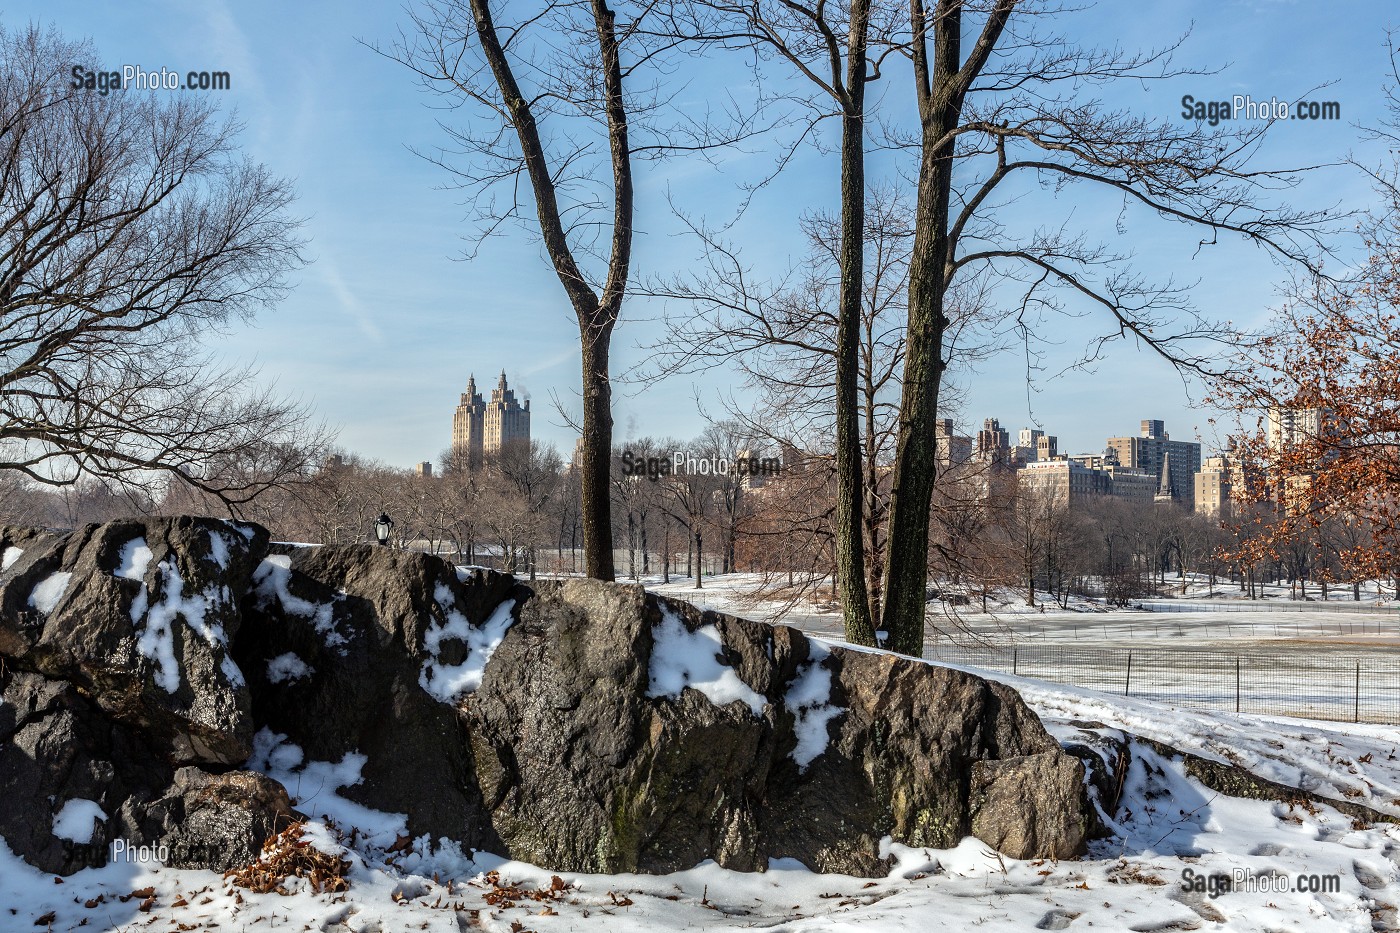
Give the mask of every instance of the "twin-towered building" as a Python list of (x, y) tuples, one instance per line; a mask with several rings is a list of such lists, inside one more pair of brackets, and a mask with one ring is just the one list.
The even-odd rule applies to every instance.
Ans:
[(466, 392), (461, 395), (453, 420), (453, 449), (466, 452), (470, 463), (479, 464), (485, 455), (498, 453), (507, 445), (517, 442), (530, 443), (530, 400), (526, 399), (522, 405), (517, 401), (514, 390), (509, 389), (504, 369), (488, 403), (477, 391), (474, 376), (470, 376)]

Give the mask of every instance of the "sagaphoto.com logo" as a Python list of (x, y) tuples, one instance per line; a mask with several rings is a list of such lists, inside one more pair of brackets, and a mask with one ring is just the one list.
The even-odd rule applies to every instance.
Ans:
[(1341, 104), (1336, 101), (1283, 101), (1271, 96), (1268, 100), (1256, 100), (1249, 95), (1234, 95), (1228, 99), (1204, 99), (1187, 93), (1181, 99), (1181, 115), (1184, 119), (1202, 121), (1213, 127), (1224, 121), (1248, 121), (1261, 122), (1286, 120), (1309, 121), (1329, 121), (1341, 119)]
[(621, 475), (629, 477), (643, 477), (655, 483), (665, 477), (687, 475), (725, 477), (774, 477), (780, 475), (782, 468), (781, 461), (775, 457), (757, 457), (745, 452), (736, 457), (700, 456), (684, 451), (673, 451), (669, 457), (656, 455), (646, 456), (634, 456), (631, 451), (624, 451), (619, 458)]
[(185, 72), (164, 67), (148, 70), (136, 65), (124, 65), (117, 69), (95, 70), (76, 63), (71, 69), (71, 87), (76, 90), (88, 90), (104, 96), (114, 91), (136, 90), (140, 91), (159, 90), (182, 91), (227, 90), (231, 88), (231, 77), (228, 71), (191, 70)]

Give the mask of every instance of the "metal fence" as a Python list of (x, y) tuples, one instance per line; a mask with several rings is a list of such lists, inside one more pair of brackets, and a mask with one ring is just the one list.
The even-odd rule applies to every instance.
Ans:
[(1193, 708), (1385, 724), (1400, 724), (1400, 655), (1342, 655), (1329, 652), (1283, 656), (1278, 654), (1245, 654), (1223, 651), (1084, 648), (1043, 645), (1013, 648), (991, 647), (955, 647), (943, 645), (930, 649), (930, 660), (980, 668)]
[[(1032, 628), (1035, 616), (1029, 617), (1030, 623), (1013, 620), (1021, 627), (1013, 630), (1018, 638), (1033, 640), (1072, 640), (1101, 641), (1111, 637), (1134, 639), (1145, 637), (1160, 638), (1218, 639), (1244, 637), (1255, 638), (1311, 639), (1356, 636), (1380, 636), (1400, 639), (1400, 618), (1371, 616), (1303, 619), (1246, 617), (1236, 616), (1209, 620), (1206, 624), (1184, 620), (1131, 614), (1086, 614), (1081, 618), (1056, 621), (1053, 627)], [(1009, 624), (982, 624), (974, 618), (957, 629), (982, 638), (1001, 638), (1013, 632)]]
[(1132, 608), (1150, 612), (1171, 613), (1198, 612), (1266, 613), (1289, 612), (1330, 613), (1354, 613), (1400, 617), (1400, 608), (1393, 604), (1373, 600), (1359, 602), (1331, 600), (1327, 601), (1308, 601), (1263, 599), (1259, 600), (1238, 600), (1222, 602), (1202, 602), (1184, 599), (1179, 601), (1173, 600), (1134, 600), (1129, 603)]

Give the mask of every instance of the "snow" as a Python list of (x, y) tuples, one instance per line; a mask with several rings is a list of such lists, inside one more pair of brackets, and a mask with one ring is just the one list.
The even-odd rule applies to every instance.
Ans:
[(337, 791), (363, 782), (362, 770), (368, 760), (365, 755), (354, 752), (347, 753), (340, 762), (305, 761), (302, 749), (286, 741), (288, 737), (264, 728), (254, 738), (254, 752), (246, 767), (265, 774), (285, 786), (296, 809), (314, 818), (333, 821), (343, 832), (356, 831), (357, 838), (369, 849), (387, 850), (406, 834), (407, 814), (390, 814), (374, 810), (338, 795)]
[(291, 577), (291, 558), (285, 555), (272, 555), (263, 559), (253, 576), (254, 592), (257, 597), (259, 607), (265, 609), (275, 601), (287, 612), (309, 620), (329, 648), (341, 647), (342, 655), (347, 641), (344, 635), (339, 632), (335, 623), (333, 603), (315, 603), (293, 595), (289, 589)]
[[(764, 874), (728, 871), (708, 862), (669, 875), (593, 875), (549, 870), (420, 838), (398, 854), (383, 850), (404, 836), (405, 816), (371, 811), (338, 795), (361, 779), (365, 757), (351, 754), (337, 763), (305, 762), (302, 750), (266, 730), (257, 735), (252, 766), (286, 783), (299, 809), (313, 816), (304, 838), (351, 861), (349, 893), (317, 896), (293, 882), (294, 893), (261, 895), (225, 886), (217, 873), (121, 862), (69, 876), (62, 885), (22, 862), (0, 842), (0, 911), (7, 929), (46, 928), (35, 921), (53, 911), (52, 930), (139, 928), (172, 929), (180, 923), (218, 929), (501, 931), (527, 929), (541, 933), (667, 933), (769, 929), (798, 933), (902, 933), (923, 930), (1189, 930), (1324, 933), (1395, 928), (1387, 906), (1400, 902), (1400, 825), (1356, 826), (1326, 805), (1315, 809), (1218, 796), (1185, 775), (1180, 763), (1140, 746), (1127, 776), (1115, 838), (1094, 842), (1086, 859), (1060, 862), (1010, 860), (970, 837), (947, 849), (912, 848), (886, 841), (881, 850), (893, 860), (887, 877), (871, 879), (813, 873), (793, 859), (772, 860)], [(1141, 732), (1203, 743), (1224, 726), (1226, 742), (1249, 733), (1280, 762), (1323, 760), (1319, 748), (1329, 747), (1340, 771), (1388, 788), (1400, 781), (1395, 730), (1196, 713), (1080, 690), (1017, 679), (1032, 706), (1056, 732), (1072, 729), (1069, 719), (1132, 723)], [(1335, 875), (1336, 892), (1222, 890), (1212, 894), (1183, 889), (1187, 869), (1199, 876), (1240, 872), (1293, 884), (1300, 875)], [(568, 886), (546, 913), (531, 899), (504, 906), (483, 873), (490, 871), (526, 889), (547, 888), (555, 874)], [(156, 899), (147, 913), (119, 897), (150, 885)], [(814, 678), (798, 695), (819, 700)], [(92, 910), (82, 904), (101, 895), (105, 902)], [(344, 848), (352, 827), (357, 843)]]
[[(765, 929), (796, 933), (899, 933), (927, 930), (1179, 930), (1367, 933), (1400, 927), (1400, 825), (1360, 825), (1328, 806), (1308, 807), (1224, 797), (1186, 776), (1182, 763), (1138, 743), (1111, 838), (1093, 842), (1086, 859), (1069, 861), (1014, 861), (970, 837), (944, 850), (882, 845), (892, 862), (887, 877), (871, 879), (813, 873), (793, 859), (771, 860), (766, 873), (734, 873), (707, 861), (685, 871), (656, 876), (557, 872), (422, 837), (402, 849), (407, 816), (374, 811), (343, 798), (342, 792), (363, 780), (366, 756), (352, 752), (337, 762), (306, 761), (304, 751), (263, 729), (249, 765), (287, 784), (299, 810), (311, 815), (304, 837), (319, 848), (343, 854), (351, 862), (349, 893), (316, 895), (294, 881), (289, 897), (226, 887), (218, 873), (122, 862), (76, 873), (61, 885), (21, 861), (0, 840), (0, 929), (176, 929), (400, 930), (565, 933), (668, 933)], [(1388, 727), (1182, 710), (1166, 704), (990, 672), (978, 672), (1015, 687), (1058, 739), (1071, 742), (1093, 721), (1093, 731), (1127, 730), (1215, 760), (1236, 761), (1263, 777), (1400, 816), (1400, 732)], [(759, 698), (719, 660), (719, 631), (712, 625), (693, 633), (669, 610), (656, 627), (651, 684), (676, 697), (688, 686), (723, 680), (719, 703), (727, 691)], [(817, 649), (787, 688), (782, 701), (798, 716), (831, 708), (831, 683)], [(546, 915), (533, 899), (504, 906), (483, 872), (527, 888), (548, 888), (554, 874), (568, 887)], [(1199, 878), (1248, 873), (1259, 879), (1284, 879), (1286, 890), (1185, 890), (1185, 870)], [(1305, 875), (1335, 876), (1337, 889), (1329, 894), (1297, 890), (1296, 880)], [(156, 892), (149, 912), (119, 898), (148, 885)], [(448, 615), (435, 644), (441, 648), (456, 622)]]
[(1394, 727), (1359, 724), (1339, 724), (1289, 718), (1184, 710), (1158, 703), (971, 668), (963, 668), (1014, 687), (1041, 716), (1052, 733), (1079, 731), (1065, 725), (1070, 721), (1096, 721), (1219, 762), (1239, 765), (1263, 778), (1335, 799), (1353, 801), (1400, 818), (1400, 735)]
[(242, 672), (228, 654), (227, 636), (222, 626), (208, 618), (209, 611), (228, 603), (231, 597), (226, 588), (212, 585), (203, 592), (186, 596), (183, 578), (172, 559), (157, 563), (157, 577), (163, 595), (159, 602), (150, 604), (150, 590), (143, 587), (132, 602), (131, 617), (137, 632), (137, 650), (156, 665), (155, 682), (169, 693), (177, 693), (181, 682), (181, 669), (174, 650), (174, 627), (182, 620), (211, 646), (221, 649), (223, 656), (220, 662), (221, 672), (234, 687), (242, 686), (245, 682)]
[(221, 533), (216, 531), (209, 531), (210, 545), (210, 557), (217, 566), (224, 570), (228, 567), (230, 555), (228, 539)]
[(8, 569), (17, 562), (24, 552), (23, 550), (17, 547), (9, 546), (0, 551), (0, 573)]
[(302, 679), (314, 675), (314, 669), (293, 652), (288, 652), (269, 660), (267, 667), (267, 677), (270, 682), (275, 684)]
[(72, 572), (55, 572), (38, 583), (30, 594), (29, 605), (46, 616), (52, 613), (65, 594), (72, 577)]
[(116, 577), (142, 582), (153, 555), (144, 537), (139, 537), (127, 542), (121, 549), (119, 553), (117, 569), (113, 572)]
[(107, 820), (107, 815), (95, 801), (81, 798), (75, 798), (67, 801), (53, 818), (52, 825), (52, 832), (55, 837), (84, 845), (91, 843), (96, 824)]
[[(486, 665), (514, 621), (515, 600), (507, 600), (501, 603), (481, 626), (472, 626), (458, 608), (451, 589), (440, 582), (434, 591), (435, 600), (445, 616), (445, 623), (432, 622), (425, 633), (424, 647), (430, 658), (424, 663), (420, 677), (420, 686), (442, 703), (455, 704), (465, 695), (476, 691), (480, 686)], [(443, 643), (454, 639), (464, 642), (468, 649), (465, 659), (457, 665), (446, 665), (439, 661)]]
[(722, 661), (722, 641), (718, 628), (713, 625), (703, 626), (691, 633), (677, 614), (664, 604), (661, 608), (662, 621), (653, 628), (654, 643), (649, 666), (649, 697), (680, 697), (685, 688), (690, 687), (705, 695), (714, 705), (723, 706), (736, 701), (747, 704), (755, 716), (762, 716), (765, 702), (763, 697), (742, 681), (734, 670)]
[(842, 714), (845, 710), (830, 703), (831, 673), (823, 663), (831, 654), (823, 645), (814, 641), (810, 658), (800, 669), (784, 697), (784, 703), (794, 714), (797, 743), (791, 754), (800, 771), (805, 771), (809, 764), (825, 751), (829, 740), (828, 724)]
[(255, 535), (254, 526), (233, 520), (221, 519), (222, 523), (237, 532), (249, 542), (253, 540)]

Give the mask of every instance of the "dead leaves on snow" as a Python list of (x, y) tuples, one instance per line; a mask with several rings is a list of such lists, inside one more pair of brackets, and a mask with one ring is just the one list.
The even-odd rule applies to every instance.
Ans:
[(301, 836), (303, 824), (298, 821), (265, 842), (259, 859), (251, 864), (226, 872), (223, 877), (233, 884), (258, 893), (275, 892), (284, 896), (293, 893), (282, 886), (286, 880), (293, 877), (306, 879), (315, 893), (342, 892), (349, 889), (350, 883), (346, 876), (351, 864), (345, 859), (322, 852)]

